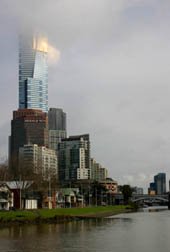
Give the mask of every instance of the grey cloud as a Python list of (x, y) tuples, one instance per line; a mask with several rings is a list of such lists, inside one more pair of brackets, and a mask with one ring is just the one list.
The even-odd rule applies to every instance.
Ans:
[[(141, 0), (121, 0), (117, 1), (105, 0), (83, 1), (79, 0), (19, 1), (1, 0), (0, 17), (0, 39), (1, 53), (0, 66), (2, 70), (0, 89), (0, 105), (1, 109), (0, 116), (0, 125), (9, 124), (13, 110), (17, 108), (17, 94), (18, 90), (17, 77), (17, 39), (16, 32), (21, 27), (33, 28), (47, 34), (51, 43), (61, 51), (61, 58), (57, 65), (49, 68), (49, 102), (51, 106), (62, 107), (68, 114), (69, 135), (90, 132), (92, 145), (92, 156), (108, 168), (111, 176), (123, 183), (131, 177), (131, 184), (139, 183), (146, 187), (148, 182), (144, 177), (142, 181), (140, 174), (147, 176), (163, 170), (170, 176), (169, 170), (170, 162), (169, 154), (170, 148), (169, 120), (170, 109), (169, 94), (170, 90), (169, 85), (170, 80), (169, 69), (169, 40), (170, 36), (169, 29), (170, 20), (168, 10), (170, 6), (169, 1)], [(0, 130), (0, 140), (1, 150), (5, 145), (4, 140), (9, 130)]]

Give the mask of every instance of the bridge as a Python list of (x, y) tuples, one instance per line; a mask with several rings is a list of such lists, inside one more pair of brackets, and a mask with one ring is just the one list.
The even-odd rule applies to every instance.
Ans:
[(132, 195), (131, 201), (138, 204), (155, 204), (153, 203), (158, 204), (162, 204), (169, 205), (169, 196), (168, 194), (164, 195), (152, 195), (144, 194), (142, 195)]

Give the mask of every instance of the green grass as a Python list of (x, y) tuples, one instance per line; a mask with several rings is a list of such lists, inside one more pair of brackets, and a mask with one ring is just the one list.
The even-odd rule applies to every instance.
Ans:
[(62, 216), (81, 217), (91, 217), (89, 216), (98, 217), (107, 214), (117, 214), (123, 212), (128, 207), (126, 206), (100, 206), (98, 207), (94, 207), (74, 208), (68, 208), (48, 209), (28, 210), (7, 211), (0, 211), (0, 223), (9, 222), (29, 222), (34, 221), (38, 219), (46, 220), (51, 219)]
[(32, 211), (24, 211), (18, 210), (16, 211), (1, 211), (0, 214), (0, 222), (3, 221), (13, 221), (28, 220), (30, 221), (35, 219), (36, 216), (34, 212)]
[(126, 207), (124, 206), (108, 206), (104, 207), (100, 206), (98, 207), (93, 207), (75, 208), (63, 208), (48, 210), (50, 209), (44, 209), (38, 210), (39, 214), (43, 217), (54, 217), (55, 215), (80, 216), (96, 215), (102, 213), (108, 213), (112, 212), (114, 213), (121, 212), (121, 211), (126, 209)]

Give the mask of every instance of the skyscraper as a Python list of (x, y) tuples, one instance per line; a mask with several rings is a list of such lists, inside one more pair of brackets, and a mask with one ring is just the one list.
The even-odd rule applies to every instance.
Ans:
[(59, 179), (61, 182), (66, 181), (73, 180), (90, 179), (91, 174), (90, 159), (90, 141), (89, 134), (83, 134), (85, 135), (70, 136), (69, 138), (63, 139), (62, 140), (59, 144), (58, 159), (59, 163), (58, 169), (59, 175)]
[(48, 113), (48, 117), (49, 129), (52, 130), (59, 130), (66, 131), (66, 114), (62, 109), (58, 108), (50, 108)]
[(41, 111), (42, 110), (24, 109), (20, 109), (18, 110), (13, 112), (13, 119), (11, 122), (11, 127), (10, 148), (9, 152), (10, 158), (10, 166), (13, 170), (18, 164), (18, 160), (19, 148), (22, 147), (27, 144), (36, 144), (40, 146), (47, 146), (48, 148), (48, 126), (47, 115), (46, 113)]
[(158, 173), (158, 174), (154, 176), (154, 181), (156, 190), (156, 194), (160, 195), (161, 194), (165, 194), (166, 192), (166, 174), (164, 173)]
[(37, 36), (23, 35), (19, 39), (20, 44), (19, 45), (19, 108), (22, 109), (28, 108), (31, 109), (40, 109), (45, 112), (49, 111), (48, 110), (48, 76), (47, 59), (48, 43), (46, 38), (42, 38)]
[(54, 149), (57, 153), (58, 149), (58, 145), (61, 141), (63, 139), (67, 137), (66, 126), (66, 114), (62, 109), (58, 108), (50, 108), (48, 114), (48, 120), (49, 138), (49, 148)]

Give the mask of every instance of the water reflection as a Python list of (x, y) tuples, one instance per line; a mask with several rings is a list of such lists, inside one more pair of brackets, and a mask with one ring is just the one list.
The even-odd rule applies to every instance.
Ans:
[(39, 252), (59, 252), (98, 252), (102, 251), (113, 252), (136, 251), (141, 252), (145, 251), (150, 252), (150, 251), (157, 252), (165, 252), (169, 251), (170, 242), (169, 240), (170, 224), (168, 220), (170, 216), (170, 212), (156, 213), (137, 213), (115, 216), (101, 220), (78, 221), (61, 224), (52, 224), (15, 226), (8, 228), (0, 229), (0, 252), (30, 252), (34, 251)]
[[(97, 227), (102, 227), (108, 224), (113, 223), (122, 218), (107, 218), (105, 219), (100, 219), (102, 220), (97, 219), (85, 221), (86, 220), (69, 222), (62, 224), (49, 224), (29, 225), (24, 225), (18, 226), (18, 225), (5, 228), (1, 228), (0, 231), (1, 238), (6, 237), (14, 239), (22, 239), (25, 237), (30, 237), (38, 234), (40, 236), (44, 235), (46, 233), (50, 234), (59, 233), (75, 233), (73, 234), (79, 233), (83, 233)], [(127, 218), (123, 220), (132, 220)]]
[[(58, 250), (62, 252), (69, 251), (84, 251), (84, 246), (86, 242), (86, 234), (91, 232), (95, 229), (102, 229), (109, 223), (113, 223), (115, 220), (103, 219), (105, 220), (100, 220), (78, 221), (61, 224), (50, 224), (34, 225), (14, 226), (6, 228), (0, 230), (0, 234), (1, 246), (0, 251), (18, 251), (16, 252), (24, 251), (24, 252), (36, 250), (37, 251), (49, 251), (53, 252)], [(90, 242), (90, 236), (89, 239)], [(8, 248), (8, 250), (5, 249)]]

